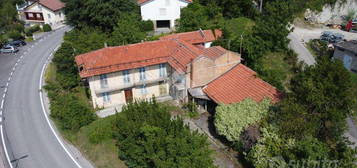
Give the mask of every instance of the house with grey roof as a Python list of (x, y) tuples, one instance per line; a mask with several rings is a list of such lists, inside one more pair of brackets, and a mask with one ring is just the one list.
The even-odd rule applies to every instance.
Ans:
[(335, 49), (333, 57), (334, 59), (338, 59), (342, 61), (345, 68), (352, 72), (357, 73), (357, 40), (352, 40), (350, 41), (346, 41), (339, 43), (335, 44)]

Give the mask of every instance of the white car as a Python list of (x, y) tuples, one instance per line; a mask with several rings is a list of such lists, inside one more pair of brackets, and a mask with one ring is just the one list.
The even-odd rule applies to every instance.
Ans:
[(8, 46), (4, 46), (4, 47), (0, 49), (0, 53), (15, 53), (19, 51), (15, 46), (7, 45)]

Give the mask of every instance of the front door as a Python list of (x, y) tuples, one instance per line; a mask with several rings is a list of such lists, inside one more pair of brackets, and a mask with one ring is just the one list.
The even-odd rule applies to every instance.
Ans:
[(128, 89), (124, 91), (125, 93), (126, 104), (127, 103), (134, 101), (133, 100), (133, 96), (132, 89)]

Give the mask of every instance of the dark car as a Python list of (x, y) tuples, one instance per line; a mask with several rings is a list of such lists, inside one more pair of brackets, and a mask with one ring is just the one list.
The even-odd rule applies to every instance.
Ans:
[(27, 43), (22, 40), (16, 40), (14, 41), (8, 42), (7, 45), (16, 46), (17, 47), (27, 45), (25, 44)]

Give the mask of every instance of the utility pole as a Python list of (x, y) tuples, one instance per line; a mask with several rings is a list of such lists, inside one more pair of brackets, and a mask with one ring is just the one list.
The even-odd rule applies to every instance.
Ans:
[(260, 5), (259, 9), (260, 13), (262, 13), (263, 1), (264, 0), (260, 0)]

